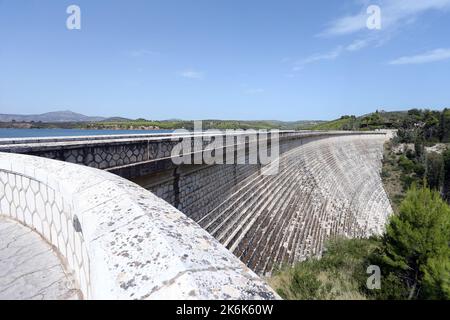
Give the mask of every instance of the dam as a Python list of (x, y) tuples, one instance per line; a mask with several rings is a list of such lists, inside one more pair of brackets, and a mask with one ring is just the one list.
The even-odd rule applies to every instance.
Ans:
[[(384, 142), (388, 138), (385, 132), (338, 132), (283, 131), (278, 134), (279, 146), (276, 174), (268, 174), (261, 163), (249, 163), (251, 144), (245, 133), (236, 133), (232, 136), (219, 133), (201, 133), (200, 137), (236, 147), (230, 151), (224, 149), (223, 156), (235, 159), (233, 163), (219, 163), (174, 164), (172, 150), (183, 141), (193, 141), (198, 135), (188, 133), (176, 135), (163, 134), (51, 138), (0, 139), (0, 213), (5, 221), (0, 220), (0, 230), (22, 226), (39, 235), (61, 261), (67, 279), (58, 278), (63, 289), (59, 296), (115, 299), (202, 298), (211, 299), (277, 299), (277, 295), (262, 279), (279, 266), (292, 264), (310, 257), (320, 257), (326, 240), (338, 236), (354, 238), (380, 234), (392, 210), (380, 177)], [(0, 289), (11, 282), (0, 278)], [(194, 158), (196, 152), (182, 155)], [(209, 144), (202, 142), (203, 151)]]

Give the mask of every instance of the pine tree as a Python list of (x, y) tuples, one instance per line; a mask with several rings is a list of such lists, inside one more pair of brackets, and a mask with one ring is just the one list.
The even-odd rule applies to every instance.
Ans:
[(440, 132), (441, 142), (445, 143), (450, 142), (450, 109), (445, 108), (441, 114), (440, 121)]
[(445, 203), (437, 192), (424, 187), (419, 189), (414, 186), (409, 190), (399, 209), (399, 214), (392, 217), (383, 238), (383, 243), (381, 255), (381, 260), (384, 265), (381, 270), (388, 274), (393, 273), (403, 281), (408, 291), (407, 295), (409, 299), (450, 299), (450, 207)]
[(431, 152), (426, 157), (426, 174), (428, 186), (432, 189), (440, 191), (442, 189), (444, 182), (444, 163), (442, 155), (434, 152)]
[(444, 169), (444, 176), (443, 195), (444, 199), (449, 203), (450, 203), (450, 148), (447, 148), (445, 152), (443, 153)]

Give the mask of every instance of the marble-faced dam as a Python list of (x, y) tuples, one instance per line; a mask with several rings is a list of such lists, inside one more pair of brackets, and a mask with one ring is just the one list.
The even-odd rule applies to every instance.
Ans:
[[(321, 255), (326, 240), (335, 236), (364, 237), (381, 233), (392, 210), (380, 177), (384, 143), (388, 138), (385, 132), (301, 132), (288, 131), (279, 133), (279, 155), (276, 174), (264, 174), (265, 166), (236, 161), (232, 164), (174, 164), (172, 151), (183, 139), (192, 138), (193, 134), (170, 134), (4, 139), (0, 140), (0, 271), (0, 298), (47, 299), (275, 299), (280, 297), (262, 280), (277, 267)], [(249, 141), (241, 138), (246, 133), (236, 133), (229, 141), (236, 147), (231, 151), (225, 150), (223, 156), (248, 159)], [(224, 141), (227, 137), (220, 133), (205, 133), (201, 135)]]

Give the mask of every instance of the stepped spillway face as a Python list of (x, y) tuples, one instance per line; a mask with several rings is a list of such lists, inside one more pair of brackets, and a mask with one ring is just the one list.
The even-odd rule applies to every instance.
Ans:
[(281, 150), (279, 173), (275, 175), (262, 175), (259, 167), (254, 165), (217, 165), (184, 172), (180, 169), (181, 175), (177, 182), (178, 195), (174, 196), (173, 180), (149, 188), (155, 193), (175, 205), (222, 243), (253, 270), (260, 274), (270, 274), (274, 267), (281, 264), (290, 264), (312, 256), (320, 256), (327, 238), (338, 236), (354, 237), (368, 237), (382, 232), (387, 219), (392, 212), (389, 200), (384, 190), (380, 176), (383, 145), (386, 138), (382, 135), (343, 135), (301, 141), (295, 140), (282, 145)]
[[(3, 139), (0, 143), (0, 215), (26, 226), (50, 244), (61, 259), (61, 270), (69, 274), (82, 298), (93, 299), (104, 298), (149, 299), (156, 298), (271, 299), (279, 298), (257, 274), (266, 276), (281, 264), (291, 264), (322, 253), (327, 239), (338, 236), (356, 238), (381, 233), (392, 210), (380, 177), (383, 148), (387, 135), (382, 132), (300, 132), (281, 132), (279, 136), (279, 169), (274, 175), (265, 175), (266, 168), (260, 164), (240, 164), (236, 161), (232, 164), (176, 164), (172, 154), (173, 148), (186, 138), (190, 144), (195, 134), (85, 137), (33, 139)], [(239, 132), (232, 135), (232, 151), (224, 150), (236, 160), (249, 160), (250, 144), (241, 139), (246, 133)], [(199, 136), (228, 141), (229, 135), (204, 133)], [(57, 291), (43, 297), (66, 295)], [(268, 141), (264, 135), (259, 135), (259, 141)], [(46, 283), (39, 278), (32, 283)], [(195, 154), (187, 151), (189, 158)], [(205, 151), (209, 144), (202, 144)]]

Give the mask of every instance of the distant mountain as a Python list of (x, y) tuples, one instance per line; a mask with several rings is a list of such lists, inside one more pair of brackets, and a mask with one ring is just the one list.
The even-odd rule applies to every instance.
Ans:
[(85, 122), (102, 121), (108, 118), (103, 117), (92, 117), (70, 111), (58, 111), (45, 113), (41, 114), (31, 115), (5, 114), (0, 114), (0, 122), (10, 122), (14, 121), (19, 122), (81, 122)]

